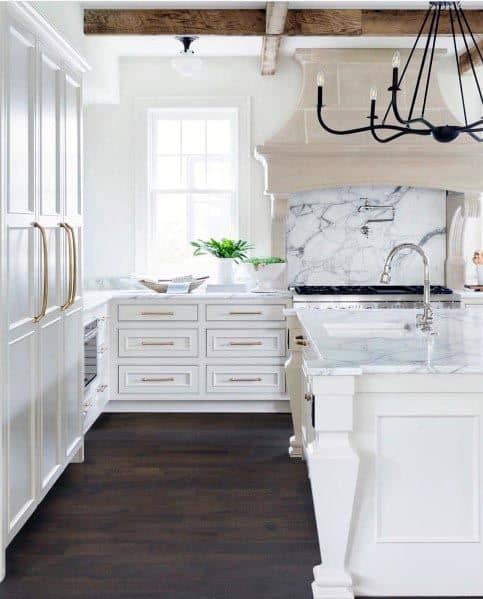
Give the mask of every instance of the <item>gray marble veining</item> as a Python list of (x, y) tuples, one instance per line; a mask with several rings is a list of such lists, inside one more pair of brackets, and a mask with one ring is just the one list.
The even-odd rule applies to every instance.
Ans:
[(296, 312), (313, 350), (313, 356), (306, 357), (310, 374), (336, 375), (427, 373), (449, 374), (466, 373), (483, 374), (483, 312), (456, 309), (450, 310), (435, 310), (434, 330), (438, 333), (430, 336), (415, 328), (417, 310), (409, 310), (335, 311), (319, 310), (312, 308), (296, 308)]
[[(394, 245), (405, 242), (416, 243), (423, 247), (430, 261), (432, 284), (444, 284), (446, 208), (446, 191), (397, 186), (399, 187), (349, 187), (302, 192), (295, 195), (290, 202), (287, 232), (287, 247), (288, 279), (290, 283), (327, 284), (343, 284), (376, 283), (385, 258)], [(422, 282), (422, 268), (418, 256), (408, 252), (400, 254), (394, 262), (393, 284), (413, 284)], [(364, 210), (365, 198), (380, 209)], [(371, 219), (381, 221), (367, 223)]]

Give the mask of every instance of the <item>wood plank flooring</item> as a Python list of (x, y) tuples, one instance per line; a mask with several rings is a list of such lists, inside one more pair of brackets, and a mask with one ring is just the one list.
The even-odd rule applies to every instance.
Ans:
[(290, 461), (286, 453), (291, 421), (288, 415), (248, 414), (113, 414), (103, 416), (87, 436), (85, 463), (71, 465), (31, 519), (11, 544), (7, 552), (7, 578), (0, 586), (0, 599), (128, 599), (307, 599), (311, 597), (312, 566), (320, 562), (313, 511), (305, 465), (300, 461)]

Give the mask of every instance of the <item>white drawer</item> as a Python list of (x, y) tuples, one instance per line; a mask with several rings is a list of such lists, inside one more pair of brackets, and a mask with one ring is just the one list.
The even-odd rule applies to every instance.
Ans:
[(154, 394), (174, 394), (197, 393), (199, 388), (199, 372), (197, 366), (119, 366), (119, 393)]
[(150, 305), (118, 305), (118, 317), (119, 321), (198, 321), (198, 309), (197, 305), (165, 304), (158, 304), (154, 303)]
[(119, 357), (196, 357), (198, 354), (198, 329), (170, 329), (165, 328), (161, 329), (119, 329), (118, 346)]
[(283, 312), (285, 308), (285, 304), (240, 304), (236, 305), (208, 304), (206, 307), (206, 321), (284, 321), (285, 319)]
[(212, 366), (207, 366), (207, 393), (245, 393), (257, 395), (266, 393), (275, 394), (283, 393), (285, 390), (285, 375), (283, 366), (235, 366), (216, 365)]
[(465, 304), (465, 308), (468, 310), (475, 311), (482, 311), (483, 309), (483, 304)]
[(286, 329), (257, 329), (247, 330), (225, 329), (223, 330), (207, 330), (207, 357), (233, 357), (254, 356), (277, 357), (285, 356), (286, 352)]

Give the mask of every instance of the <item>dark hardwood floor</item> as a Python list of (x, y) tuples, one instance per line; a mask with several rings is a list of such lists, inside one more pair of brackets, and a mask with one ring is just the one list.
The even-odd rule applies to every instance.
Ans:
[(305, 599), (311, 597), (312, 566), (320, 562), (313, 512), (305, 465), (299, 461), (290, 461), (286, 453), (291, 424), (288, 415), (117, 414), (103, 416), (87, 436), (85, 463), (71, 465), (28, 523), (12, 542), (7, 552), (7, 578), (0, 586), (0, 599), (154, 598), (173, 599)]

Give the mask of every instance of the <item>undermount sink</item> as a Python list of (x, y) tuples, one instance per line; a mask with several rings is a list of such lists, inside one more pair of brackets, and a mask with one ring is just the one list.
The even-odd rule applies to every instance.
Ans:
[(400, 338), (414, 334), (416, 328), (406, 323), (382, 322), (372, 323), (325, 323), (323, 325), (328, 336), (333, 337), (339, 337), (350, 338), (361, 337)]

